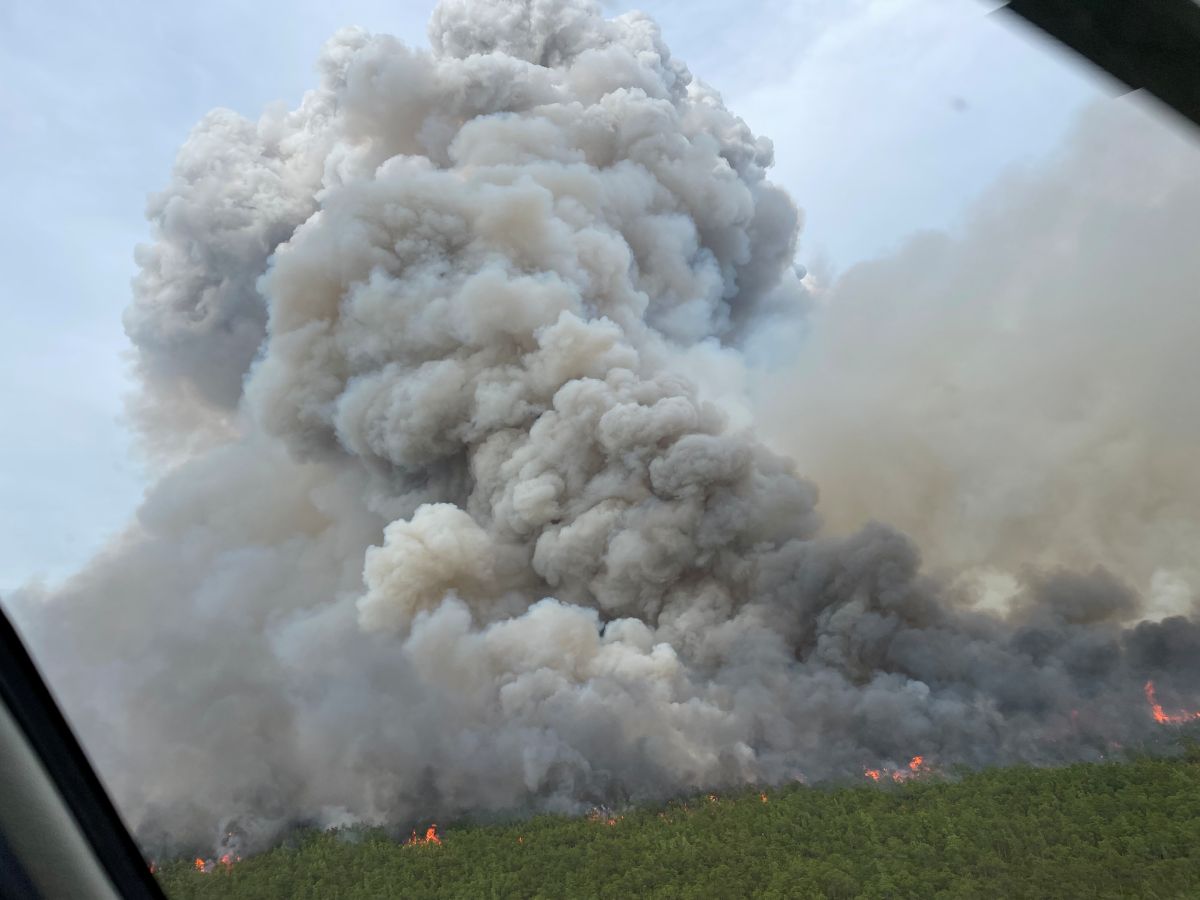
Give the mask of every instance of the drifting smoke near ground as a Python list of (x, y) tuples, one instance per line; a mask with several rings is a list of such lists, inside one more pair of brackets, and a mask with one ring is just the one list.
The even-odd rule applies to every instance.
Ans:
[(1053, 160), (1001, 180), (977, 205), (960, 238), (931, 233), (912, 239), (894, 255), (853, 269), (831, 285), (811, 322), (809, 340), (785, 370), (770, 373), (761, 420), (820, 487), (826, 524), (843, 531), (876, 517), (901, 527), (921, 545), (928, 563), (955, 570), (1015, 571), (1026, 565), (1104, 566), (1136, 585), (1161, 612), (1192, 610), (1200, 585), (1195, 549), (1200, 543), (1200, 357), (1195, 347), (1200, 328), (1200, 148), (1193, 134), (1171, 131), (1171, 121), (1127, 105), (1106, 104), (1090, 111)]
[(171, 186), (150, 204), (158, 242), (138, 251), (142, 271), (126, 321), (146, 388), (138, 410), (151, 443), (187, 458), (151, 490), (134, 526), (67, 585), (9, 598), (32, 645), (137, 834), (154, 846), (209, 839), (229, 822), (262, 836), (294, 822), (382, 821), (581, 806), (740, 783), (861, 774), (865, 765), (897, 767), (918, 752), (937, 764), (1088, 758), (1152, 733), (1142, 685), (1152, 675), (1167, 705), (1200, 673), (1200, 630), (1185, 618), (1125, 628), (1140, 600), (1104, 570), (1031, 574), (1008, 620), (960, 610), (957, 597), (921, 574), (914, 544), (880, 524), (840, 539), (819, 536), (815, 488), (699, 393), (695, 378), (727, 365), (757, 326), (811, 302), (792, 267), (800, 220), (793, 202), (765, 179), (772, 151), (667, 52), (653, 23), (636, 13), (608, 22), (583, 1), (442, 2), (430, 21), (431, 53), (351, 29), (337, 34), (321, 56), (321, 85), (294, 111), (248, 122), (227, 111), (208, 115), (182, 149)]

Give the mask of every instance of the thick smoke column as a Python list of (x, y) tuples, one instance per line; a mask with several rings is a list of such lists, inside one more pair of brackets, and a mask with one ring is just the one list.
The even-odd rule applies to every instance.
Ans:
[(169, 189), (151, 203), (159, 241), (138, 251), (142, 269), (127, 320), (145, 382), (144, 422), (152, 442), (178, 447), (205, 424), (215, 445), (185, 461), (153, 488), (129, 532), (63, 588), (13, 597), (21, 624), (131, 822), (147, 842), (205, 840), (231, 819), (244, 827), (552, 808), (748, 782), (847, 775), (920, 752), (942, 762), (1048, 761), (1092, 756), (1149, 732), (1141, 682), (1198, 675), (1200, 631), (1185, 619), (1122, 630), (1138, 599), (1103, 571), (1033, 577), (1010, 621), (967, 613), (919, 571), (918, 553), (903, 535), (876, 524), (845, 540), (819, 537), (815, 489), (702, 396), (687, 373), (737, 346), (761, 316), (808, 302), (792, 268), (800, 217), (791, 201), (765, 178), (772, 151), (667, 52), (652, 21), (635, 13), (607, 22), (586, 2), (533, 0), (472, 4), (445, 0), (431, 18), (432, 54), (353, 29), (337, 34), (321, 56), (322, 84), (293, 112), (250, 123), (228, 112), (211, 113), (186, 142)]

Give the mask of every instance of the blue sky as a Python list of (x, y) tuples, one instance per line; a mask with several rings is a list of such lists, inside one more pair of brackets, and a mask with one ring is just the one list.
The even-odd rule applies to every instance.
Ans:
[[(139, 0), (118, 4), (18, 0), (0, 5), (0, 163), (6, 173), (5, 214), (0, 220), (0, 260), (4, 273), (0, 376), (8, 422), (0, 452), (0, 589), (68, 575), (129, 519), (141, 495), (145, 473), (121, 418), (129, 390), (120, 315), (128, 299), (134, 245), (150, 236), (142, 215), (147, 194), (164, 186), (175, 151), (197, 118), (215, 105), (253, 116), (274, 100), (294, 104), (315, 81), (312, 66), (322, 41), (340, 25), (357, 24), (424, 46), (428, 3), (356, 1), (339, 3), (289, 2), (180, 4)], [(839, 269), (883, 252), (915, 229), (952, 226), (965, 204), (1007, 167), (1050, 153), (1083, 104), (1114, 89), (1030, 34), (989, 15), (989, 3), (950, 0), (745, 0), (730, 17), (728, 4), (714, 0), (606, 3), (612, 12), (641, 7), (659, 20), (668, 43), (697, 75), (720, 89), (730, 107), (775, 142), (778, 180), (806, 211), (807, 224), (798, 261)]]

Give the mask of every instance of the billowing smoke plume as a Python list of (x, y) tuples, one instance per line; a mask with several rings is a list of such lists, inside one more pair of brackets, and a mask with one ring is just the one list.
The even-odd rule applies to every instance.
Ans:
[(370, 820), (579, 806), (746, 782), (841, 776), (922, 753), (945, 764), (1088, 758), (1151, 732), (1140, 685), (1154, 675), (1165, 699), (1200, 673), (1200, 629), (1184, 619), (1126, 629), (1139, 598), (1103, 570), (1032, 575), (1007, 620), (961, 610), (953, 595), (922, 575), (913, 543), (883, 525), (837, 540), (819, 536), (815, 489), (699, 392), (694, 374), (729, 357), (763, 317), (810, 303), (792, 267), (800, 221), (795, 205), (764, 177), (773, 151), (669, 54), (651, 20), (635, 13), (608, 22), (583, 0), (444, 1), (432, 16), (430, 53), (351, 29), (336, 35), (321, 57), (322, 84), (293, 112), (250, 123), (226, 111), (207, 116), (182, 149), (171, 186), (151, 203), (158, 243), (138, 251), (142, 269), (126, 324), (137, 347), (150, 440), (178, 448), (201, 428), (217, 443), (178, 466), (151, 490), (133, 527), (64, 587), (12, 597), (20, 622), (130, 821), (147, 842), (205, 840), (223, 823)]

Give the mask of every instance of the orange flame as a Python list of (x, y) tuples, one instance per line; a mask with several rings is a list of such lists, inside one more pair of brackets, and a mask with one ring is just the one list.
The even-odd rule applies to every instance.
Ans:
[(768, 797), (765, 792), (761, 792), (759, 796), (760, 799), (763, 804), (768, 804)]
[[(195, 858), (193, 865), (195, 871), (205, 874), (209, 874), (213, 872), (218, 864), (221, 865), (226, 873), (230, 872), (235, 862), (241, 862), (241, 855), (234, 855), (230, 853), (226, 853), (215, 860), (208, 860), (199, 857)], [(151, 872), (157, 871), (155, 865), (151, 862)]]
[(926, 763), (923, 755), (915, 755), (907, 764), (905, 768), (892, 770), (881, 768), (866, 768), (863, 776), (877, 782), (881, 781), (886, 776), (894, 782), (899, 783), (907, 781), (933, 771)]
[(425, 834), (424, 838), (419, 838), (415, 829), (411, 833), (410, 839), (406, 843), (406, 845), (441, 845), (442, 842), (438, 833), (436, 823), (431, 823)]
[(606, 825), (611, 827), (616, 825), (624, 816), (614, 816), (599, 809), (594, 808), (588, 815), (588, 820), (594, 822)]
[(907, 766), (907, 771), (903, 770), (898, 770), (892, 773), (892, 780), (898, 783), (905, 781), (925, 773), (930, 770), (924, 763), (924, 758), (921, 754), (912, 758)]
[(1145, 683), (1144, 690), (1145, 696), (1150, 705), (1153, 718), (1160, 724), (1177, 724), (1200, 719), (1200, 711), (1185, 711), (1175, 714), (1167, 714), (1156, 698), (1154, 683), (1150, 680)]

